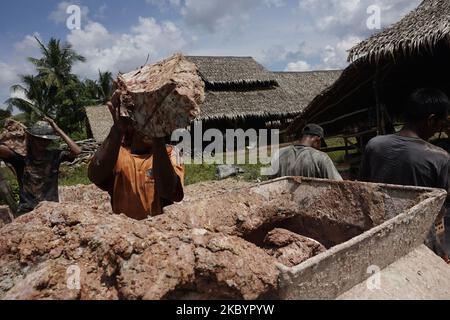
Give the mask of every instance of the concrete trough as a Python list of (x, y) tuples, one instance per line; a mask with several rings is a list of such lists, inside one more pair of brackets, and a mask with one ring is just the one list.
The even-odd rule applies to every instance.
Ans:
[(294, 267), (279, 266), (282, 272), (279, 281), (279, 290), (270, 298), (279, 299), (334, 299), (355, 286), (369, 279), (373, 271), (382, 270), (419, 247), (423, 244), (445, 200), (447, 194), (444, 190), (424, 188), (362, 183), (356, 182), (341, 182), (293, 177), (288, 177), (260, 184), (251, 188), (251, 192), (264, 196), (268, 201), (291, 193), (291, 199), (297, 202), (303, 209), (304, 214), (296, 216), (274, 227), (282, 227), (317, 240), (325, 244), (328, 250)]

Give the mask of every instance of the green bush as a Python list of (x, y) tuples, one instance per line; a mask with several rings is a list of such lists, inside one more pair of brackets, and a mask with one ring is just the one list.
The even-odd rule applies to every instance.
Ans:
[(78, 167), (70, 167), (66, 165), (62, 165), (60, 168), (59, 181), (59, 186), (68, 186), (79, 185), (79, 184), (83, 185), (87, 185), (91, 184), (87, 174), (87, 165), (83, 165)]

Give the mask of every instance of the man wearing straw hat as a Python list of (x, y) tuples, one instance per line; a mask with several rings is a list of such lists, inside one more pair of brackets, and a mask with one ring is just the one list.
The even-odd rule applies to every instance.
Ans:
[[(16, 215), (19, 216), (32, 211), (42, 201), (59, 202), (58, 187), (58, 182), (59, 168), (61, 163), (67, 161), (73, 161), (81, 152), (80, 148), (52, 119), (45, 117), (45, 121), (40, 121), (27, 130), (26, 148), (28, 153), (24, 156), (19, 154), (5, 145), (0, 145), (0, 159), (13, 167), (19, 184), (19, 205)], [(66, 142), (69, 147), (70, 151), (54, 150), (49, 149), (50, 144), (61, 137)]]

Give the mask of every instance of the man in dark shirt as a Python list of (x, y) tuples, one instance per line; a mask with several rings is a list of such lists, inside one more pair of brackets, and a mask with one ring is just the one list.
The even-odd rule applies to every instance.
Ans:
[[(448, 255), (450, 256), (450, 203), (446, 203), (446, 214), (444, 218), (445, 238), (444, 242), (445, 244), (445, 249)], [(435, 145), (443, 149), (448, 153), (450, 154), (450, 117), (448, 117), (446, 127), (444, 128), (444, 132), (445, 132), (447, 136), (446, 138), (442, 138), (432, 141), (431, 142)]]
[[(20, 155), (4, 145), (0, 145), (0, 158), (14, 168), (19, 186), (19, 205), (16, 215), (19, 216), (33, 210), (40, 202), (44, 201), (59, 202), (58, 189), (58, 181), (59, 167), (62, 162), (69, 161), (73, 161), (78, 154), (82, 153), (80, 147), (58, 127), (54, 121), (49, 118), (45, 118), (46, 122), (42, 121), (37, 122), (31, 129), (27, 130), (27, 156)], [(70, 151), (51, 150), (47, 149), (52, 141), (59, 139), (59, 135), (68, 144)]]
[[(371, 140), (366, 147), (361, 169), (361, 180), (370, 182), (438, 188), (449, 190), (449, 181), (450, 159), (449, 154), (442, 149), (427, 142), (435, 133), (441, 131), (445, 125), (450, 105), (450, 100), (444, 93), (436, 89), (418, 89), (409, 96), (404, 105), (406, 125), (399, 133), (385, 136), (379, 136)], [(430, 244), (436, 252), (443, 254), (442, 249), (432, 235), (429, 239), (434, 243)]]

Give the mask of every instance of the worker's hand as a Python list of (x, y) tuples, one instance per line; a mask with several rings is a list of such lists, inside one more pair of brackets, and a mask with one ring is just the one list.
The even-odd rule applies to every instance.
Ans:
[(109, 109), (112, 116), (114, 122), (114, 126), (119, 130), (121, 134), (125, 134), (127, 131), (128, 127), (130, 124), (130, 119), (127, 118), (122, 116), (121, 115), (120, 107), (121, 103), (121, 95), (123, 94), (122, 90), (116, 89), (113, 94), (110, 102), (106, 103)]
[(54, 120), (46, 116), (44, 116), (44, 121), (48, 122), (54, 130), (58, 133), (59, 133), (59, 129), (60, 130), (58, 126)]

